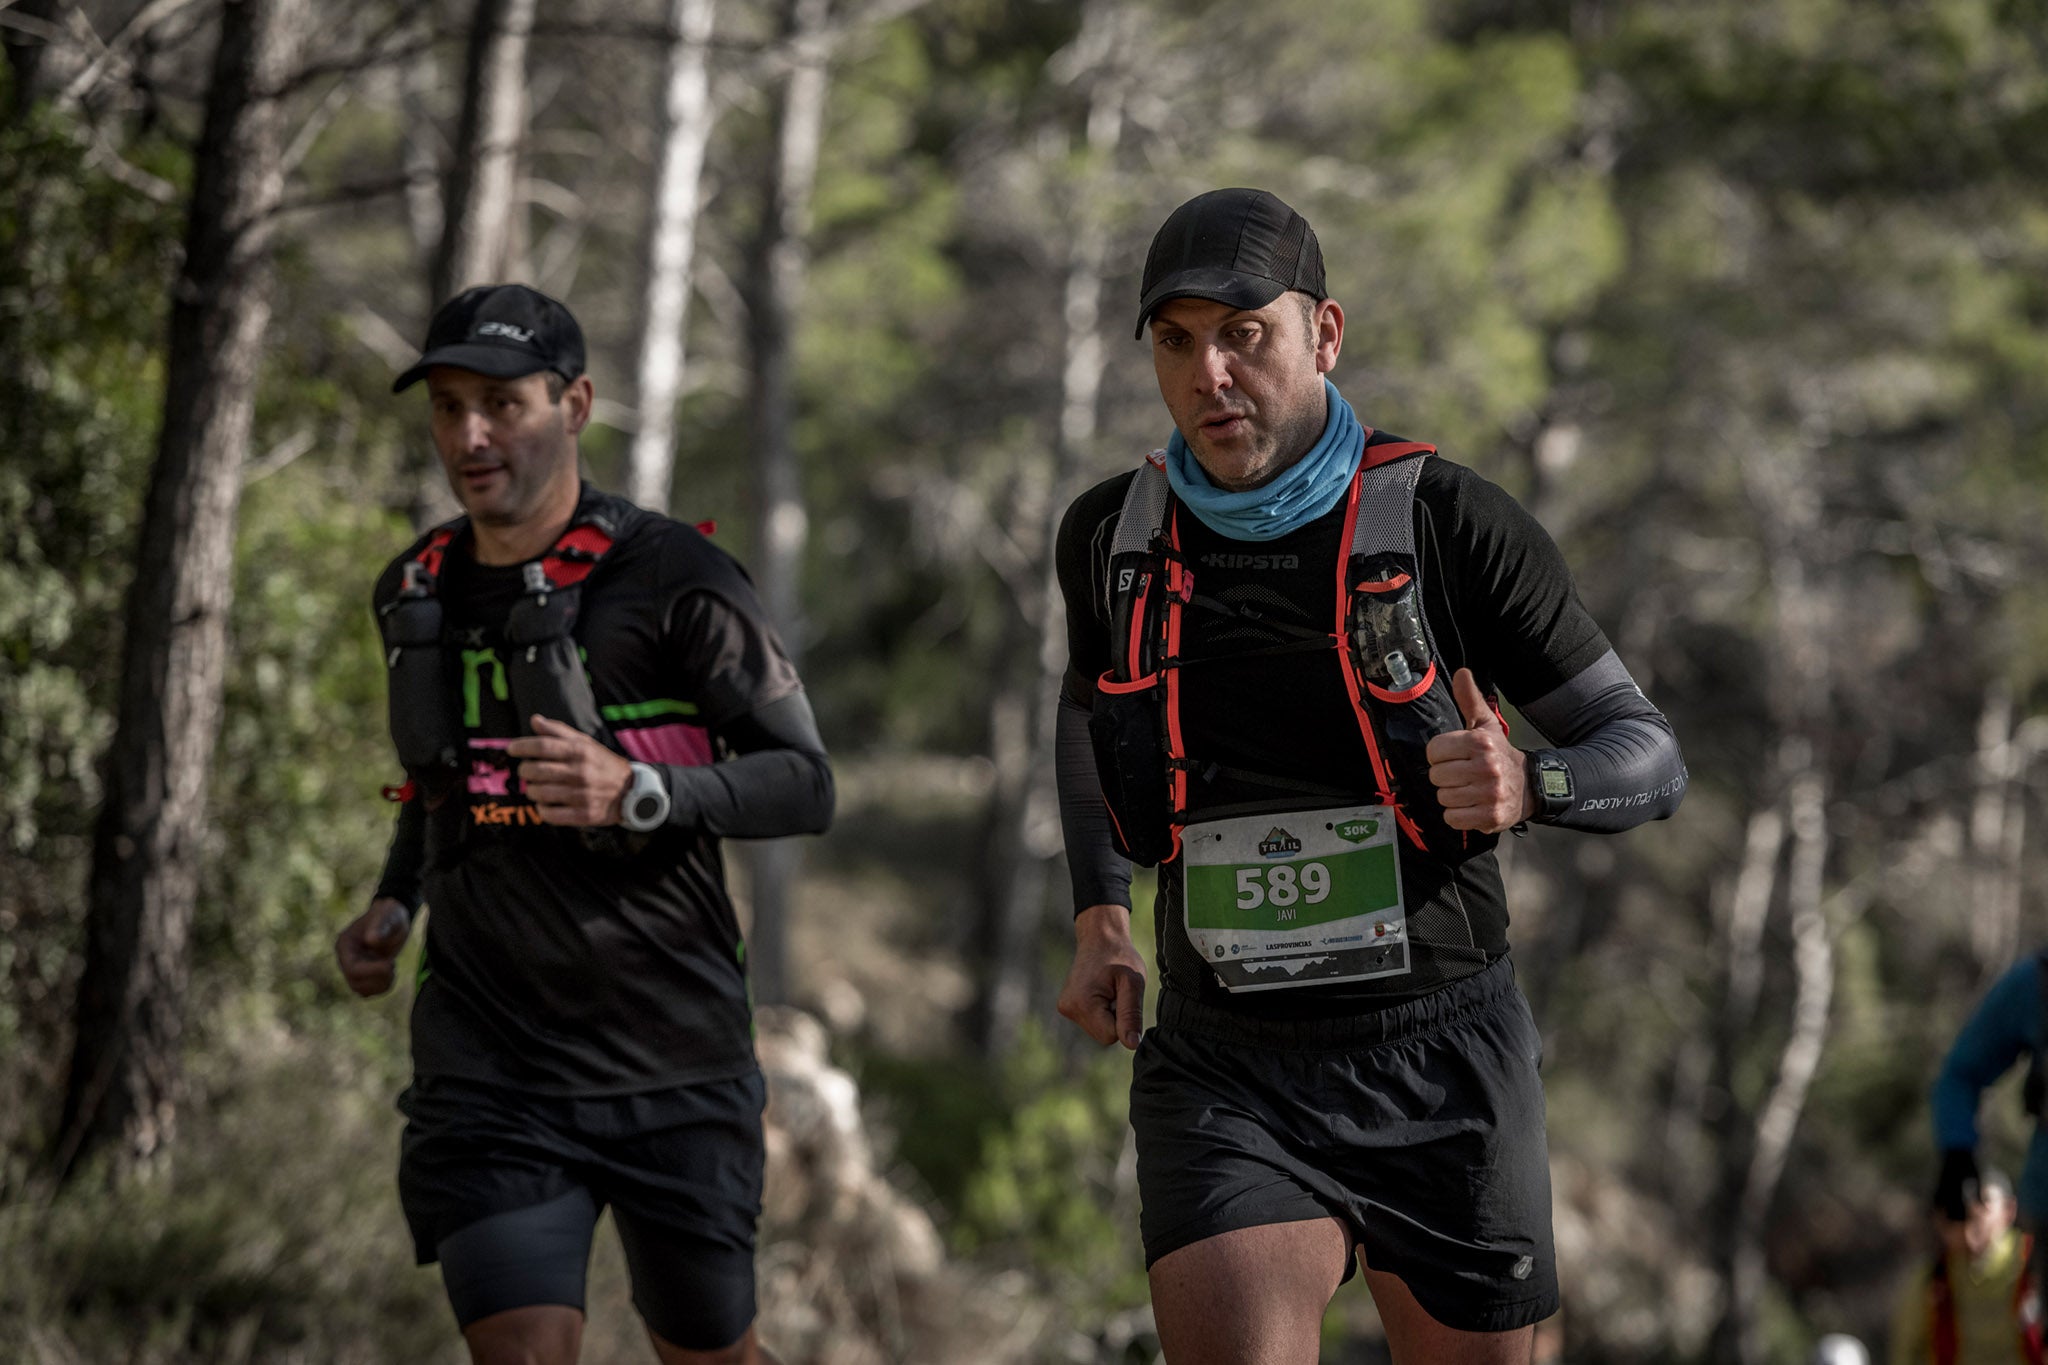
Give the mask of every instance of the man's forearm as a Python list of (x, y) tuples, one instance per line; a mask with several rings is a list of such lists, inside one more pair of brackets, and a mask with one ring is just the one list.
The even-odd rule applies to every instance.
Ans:
[(1674, 732), (1661, 712), (1643, 696), (1618, 658), (1610, 651), (1577, 677), (1521, 710), (1545, 734), (1561, 741), (1561, 747), (1542, 752), (1562, 763), (1570, 778), (1571, 798), (1564, 810), (1542, 818), (1544, 823), (1590, 832), (1618, 832), (1674, 813), (1683, 797), (1688, 777)]
[(1089, 712), (1062, 695), (1056, 718), (1056, 779), (1063, 835), (1077, 915), (1094, 906), (1108, 904), (1129, 907), (1131, 865), (1116, 852), (1111, 836), (1110, 817), (1102, 795), (1088, 730)]
[(775, 701), (720, 729), (720, 736), (736, 753), (730, 760), (706, 766), (662, 766), (671, 797), (670, 825), (722, 837), (765, 838), (821, 833), (830, 825), (836, 801), (831, 767), (806, 698), (800, 693)]
[(423, 899), (426, 818), (423, 800), (416, 797), (400, 806), (387, 856), (374, 895), (399, 901), (410, 914), (416, 913)]

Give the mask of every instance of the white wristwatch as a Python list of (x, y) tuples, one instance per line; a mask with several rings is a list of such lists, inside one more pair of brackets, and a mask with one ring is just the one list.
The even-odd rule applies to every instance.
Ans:
[(661, 773), (651, 765), (634, 761), (631, 766), (631, 780), (622, 800), (620, 824), (629, 831), (640, 833), (652, 832), (667, 822), (671, 807), (671, 800)]

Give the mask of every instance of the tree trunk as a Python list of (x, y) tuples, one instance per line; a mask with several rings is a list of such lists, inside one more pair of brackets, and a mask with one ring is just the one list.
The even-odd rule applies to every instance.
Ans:
[(510, 267), (514, 231), (520, 147), (524, 137), (526, 56), (537, 0), (478, 0), (468, 44), (463, 101), (448, 182), (443, 233), (431, 280), (434, 307), (470, 285), (503, 281)]
[(659, 113), (655, 180), (651, 189), (647, 247), (647, 291), (638, 350), (637, 376), (638, 428), (630, 452), (629, 493), (634, 502), (654, 510), (668, 511), (671, 494), (675, 410), (683, 381), (691, 268), (705, 152), (714, 121), (708, 73), (708, 46), (713, 30), (714, 0), (671, 0), (668, 19), (671, 32)]
[(400, 107), (404, 120), (403, 166), (406, 177), (405, 202), (407, 222), (419, 259), (429, 263), (429, 275), (445, 234), (445, 207), (437, 181), (443, 146), (442, 137), (429, 112), (434, 89), (439, 79), (438, 67), (431, 50), (423, 50), (405, 62), (401, 75)]
[(227, 0), (198, 150), (184, 258), (169, 326), (164, 416), (127, 607), (119, 711), (93, 849), (86, 923), (86, 963), (76, 1006), (76, 1042), (52, 1158), (59, 1179), (69, 1178), (86, 1158), (105, 1152), (123, 1169), (166, 1155), (175, 1134), (190, 925), (205, 837), (205, 798), (211, 757), (221, 721), (235, 525), (263, 336), (268, 322), (269, 240), (282, 185), (280, 89), (312, 20), (308, 0)]
[(2010, 687), (1996, 682), (1986, 692), (1978, 723), (1974, 768), (1975, 786), (1969, 828), (1971, 877), (1970, 900), (1970, 941), (1980, 974), (1987, 980), (2009, 966), (2019, 948), (2021, 901), (2020, 859), (2024, 833), (2024, 760), (2014, 732), (2014, 700)]
[[(46, 32), (30, 32), (15, 28), (0, 30), (12, 74), (11, 114), (18, 115), (28, 109), (42, 94), (42, 74), (50, 40)], [(14, 8), (16, 16), (47, 29), (56, 28), (59, 6), (56, 0), (21, 0)]]
[(1775, 1080), (1757, 1119), (1753, 1146), (1736, 1210), (1737, 1224), (1729, 1270), (1729, 1317), (1733, 1330), (1735, 1359), (1742, 1365), (1764, 1365), (1765, 1353), (1761, 1319), (1767, 1268), (1765, 1244), (1769, 1213), (1783, 1176), (1795, 1132), (1824, 1052), (1835, 976), (1833, 936), (1822, 897), (1827, 838), (1824, 777), (1810, 766), (1791, 781), (1786, 801), (1792, 848), (1786, 880), (1789, 915), (1794, 945), (1795, 984), (1790, 1033), (1779, 1058)]
[[(1716, 1080), (1726, 1107), (1713, 1126), (1719, 1149), (1719, 1182), (1710, 1225), (1719, 1229), (1717, 1252), (1725, 1290), (1722, 1316), (1715, 1331), (1711, 1357), (1722, 1365), (1761, 1365), (1768, 1220), (1814, 1075), (1822, 1062), (1836, 967), (1823, 898), (1829, 832), (1826, 814), (1829, 595), (1813, 554), (1823, 519), (1809, 464), (1754, 453), (1742, 465), (1765, 555), (1775, 668), (1769, 702), (1775, 741), (1729, 913)], [(1794, 943), (1794, 984), (1788, 1035), (1776, 1061), (1772, 1086), (1755, 1108), (1745, 1104), (1737, 1082), (1753, 1039), (1764, 982), (1763, 932), (1783, 856), (1784, 897)]]
[[(515, 232), (520, 152), (525, 130), (525, 74), (527, 51), (537, 0), (477, 0), (466, 50), (465, 75), (456, 139), (451, 149), (440, 216), (440, 235), (428, 271), (430, 311), (472, 285), (502, 282), (514, 275), (513, 242), (525, 236)], [(422, 527), (448, 519), (459, 510), (438, 460), (428, 457), (417, 472), (410, 518)], [(415, 232), (421, 229), (428, 214), (417, 204), (408, 204)]]
[[(804, 630), (800, 612), (799, 581), (808, 528), (799, 464), (793, 442), (793, 333), (807, 271), (810, 204), (817, 171), (828, 77), (826, 37), (830, 0), (782, 0), (779, 37), (791, 56), (791, 67), (778, 88), (774, 111), (775, 151), (768, 164), (761, 226), (755, 243), (750, 328), (753, 368), (752, 417), (755, 445), (754, 501), (759, 540), (751, 568), (764, 605), (793, 659), (801, 660)], [(752, 846), (753, 921), (749, 959), (756, 998), (766, 1004), (783, 1000), (788, 993), (788, 900), (797, 871), (798, 851), (790, 841), (767, 841)]]
[(1019, 496), (1011, 524), (1034, 559), (1034, 577), (1019, 599), (991, 698), (991, 753), (995, 774), (983, 844), (980, 928), (972, 945), (982, 980), (971, 1030), (985, 1056), (1007, 1053), (1029, 1011), (1040, 955), (1035, 946), (1045, 910), (1049, 874), (1060, 845), (1053, 748), (1058, 690), (1066, 652), (1064, 607), (1053, 562), (1057, 528), (1093, 447), (1099, 424), (1103, 347), (1100, 320), (1111, 233), (1103, 204), (1124, 128), (1124, 86), (1115, 67), (1119, 6), (1098, 2), (1087, 9), (1075, 46), (1081, 79), (1088, 84), (1084, 171), (1076, 183), (1064, 261), (1061, 403), (1058, 431), (1044, 477), (1012, 481)]

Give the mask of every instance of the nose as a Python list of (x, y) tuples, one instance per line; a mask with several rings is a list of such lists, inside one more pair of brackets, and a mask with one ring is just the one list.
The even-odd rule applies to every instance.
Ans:
[(489, 443), (489, 425), (486, 415), (478, 409), (470, 409), (463, 412), (458, 430), (459, 448), (466, 454), (486, 448)]
[(1228, 357), (1222, 348), (1214, 345), (1209, 345), (1202, 348), (1196, 372), (1196, 384), (1199, 392), (1206, 395), (1232, 387), (1233, 383), (1229, 370)]

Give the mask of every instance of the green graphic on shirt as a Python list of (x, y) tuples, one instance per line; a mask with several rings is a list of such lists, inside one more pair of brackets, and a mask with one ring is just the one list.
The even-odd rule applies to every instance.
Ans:
[(481, 725), (481, 672), (487, 665), (492, 672), (491, 689), (493, 697), (500, 702), (509, 701), (509, 688), (505, 669), (493, 649), (463, 649), (462, 654), (463, 678), (464, 726), (473, 730)]
[(690, 702), (673, 699), (654, 699), (646, 701), (605, 706), (601, 708), (602, 718), (607, 721), (635, 721), (666, 715), (695, 716), (698, 708)]

